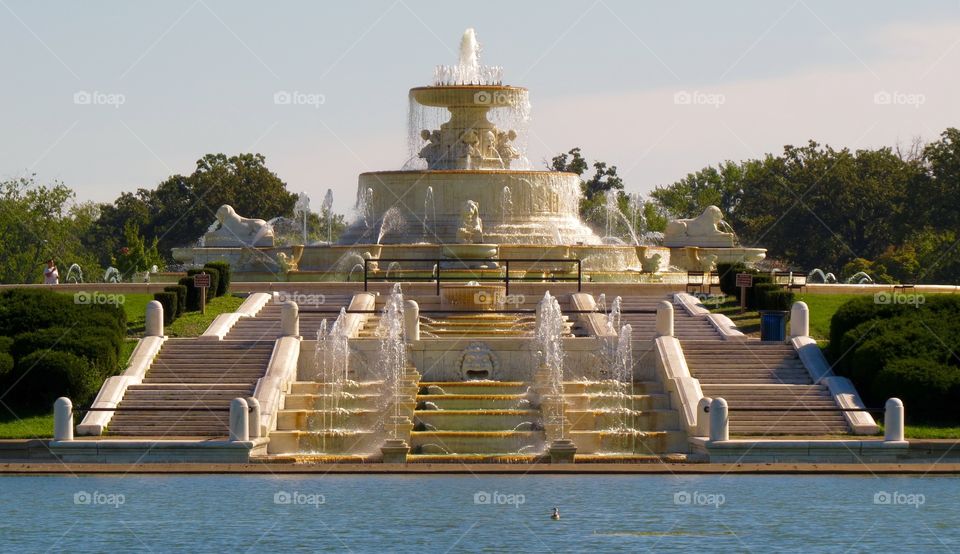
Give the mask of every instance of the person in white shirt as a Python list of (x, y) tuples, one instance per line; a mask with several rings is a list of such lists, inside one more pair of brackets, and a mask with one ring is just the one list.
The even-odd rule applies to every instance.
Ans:
[(47, 262), (47, 266), (44, 270), (44, 284), (52, 284), (54, 285), (59, 284), (59, 274), (54, 259), (49, 259)]

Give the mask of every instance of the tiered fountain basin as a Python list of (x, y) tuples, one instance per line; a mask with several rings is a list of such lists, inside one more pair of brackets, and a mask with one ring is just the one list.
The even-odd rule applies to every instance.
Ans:
[[(379, 223), (388, 209), (395, 208), (406, 225), (401, 229), (385, 233), (378, 243), (411, 245), (420, 242), (440, 244), (454, 244), (459, 242), (457, 232), (461, 224), (464, 205), (468, 199), (477, 202), (483, 226), (483, 242), (498, 244), (531, 244), (554, 245), (599, 244), (599, 238), (577, 217), (580, 195), (580, 180), (577, 174), (551, 171), (489, 170), (425, 170), (421, 171), (382, 171), (359, 174), (359, 190), (373, 190), (367, 209), (372, 215), (369, 226), (361, 219), (350, 226), (339, 239), (339, 244), (375, 244), (381, 231)], [(513, 206), (509, 213), (503, 208), (504, 187), (510, 188)], [(429, 188), (432, 192), (433, 205), (426, 207)], [(428, 221), (424, 230), (425, 213)]]

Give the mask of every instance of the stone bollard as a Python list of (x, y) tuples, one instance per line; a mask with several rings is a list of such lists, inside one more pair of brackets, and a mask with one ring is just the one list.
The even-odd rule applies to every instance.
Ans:
[(405, 300), (404, 305), (404, 329), (407, 342), (420, 341), (419, 304), (413, 300)]
[(299, 337), (299, 309), (297, 304), (292, 301), (287, 301), (282, 304), (281, 311), (281, 322), (282, 336), (289, 337)]
[(70, 399), (66, 397), (59, 397), (54, 404), (54, 441), (72, 441), (74, 437), (72, 403)]
[(656, 316), (656, 332), (657, 336), (663, 336), (674, 337), (674, 312), (673, 305), (668, 301), (662, 301), (658, 304)]
[(790, 317), (790, 337), (805, 337), (809, 336), (809, 309), (806, 303), (801, 301), (797, 301), (792, 305)]
[(711, 442), (721, 441), (725, 441), (729, 440), (729, 415), (727, 402), (722, 398), (714, 398), (710, 405), (710, 423), (709, 438)]
[(257, 439), (261, 437), (260, 418), (260, 402), (253, 396), (245, 398), (249, 409), (249, 430), (248, 434), (250, 439)]
[(231, 401), (229, 416), (229, 439), (231, 442), (240, 441), (248, 441), (250, 437), (249, 434), (249, 420), (248, 405), (245, 399), (241, 398), (236, 398)]
[(158, 301), (154, 300), (149, 302), (146, 307), (146, 316), (144, 336), (161, 337), (164, 335), (163, 305)]
[(710, 407), (713, 399), (709, 397), (705, 397), (700, 399), (697, 406), (696, 432), (697, 436), (706, 437), (710, 435)]
[(904, 426), (905, 422), (904, 415), (905, 415), (903, 402), (898, 398), (891, 398), (886, 401), (885, 406), (884, 429), (885, 435), (884, 440), (887, 442), (904, 442)]

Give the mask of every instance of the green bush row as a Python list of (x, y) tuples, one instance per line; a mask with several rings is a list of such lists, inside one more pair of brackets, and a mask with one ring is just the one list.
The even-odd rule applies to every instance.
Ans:
[(956, 406), (960, 398), (960, 363), (954, 353), (960, 350), (960, 298), (953, 295), (926, 295), (922, 303), (897, 303), (879, 295), (862, 297), (849, 301), (838, 309), (831, 321), (829, 354), (837, 373), (848, 377), (853, 381), (868, 405), (882, 406), (887, 398), (898, 397), (904, 401), (908, 420), (951, 425), (960, 421)]

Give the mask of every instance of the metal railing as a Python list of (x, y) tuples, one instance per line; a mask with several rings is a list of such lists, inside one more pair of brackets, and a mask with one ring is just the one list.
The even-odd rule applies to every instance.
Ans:
[[(369, 281), (396, 282), (436, 282), (436, 294), (440, 295), (441, 282), (467, 282), (471, 281), (484, 282), (501, 282), (505, 284), (506, 294), (510, 295), (510, 282), (577, 282), (577, 292), (582, 291), (582, 265), (580, 259), (536, 259), (468, 258), (448, 259), (434, 258), (381, 258), (377, 259), (364, 259), (364, 291), (368, 290)], [(407, 276), (400, 279), (390, 280), (389, 270), (375, 270), (383, 271), (384, 275), (371, 275), (369, 266), (372, 262), (376, 264), (385, 263), (395, 263), (407, 262), (434, 263), (433, 275), (427, 276)], [(510, 277), (510, 263), (534, 264), (561, 263), (576, 264), (576, 276), (553, 275), (549, 277), (533, 276), (520, 276)], [(455, 275), (445, 277), (441, 276), (444, 270), (456, 269), (460, 271), (473, 268), (443, 268), (444, 264), (475, 263), (493, 263), (502, 264), (503, 274), (495, 276), (486, 275), (470, 276)]]

